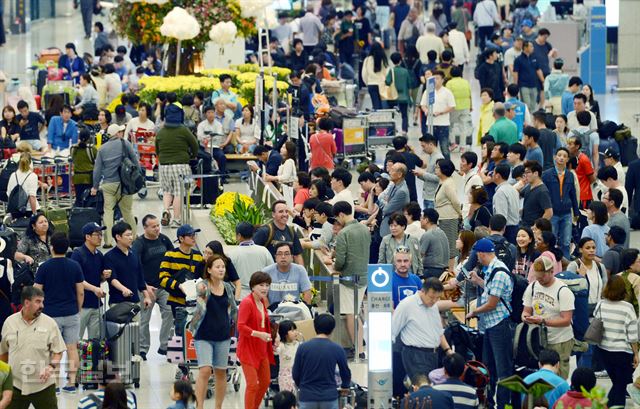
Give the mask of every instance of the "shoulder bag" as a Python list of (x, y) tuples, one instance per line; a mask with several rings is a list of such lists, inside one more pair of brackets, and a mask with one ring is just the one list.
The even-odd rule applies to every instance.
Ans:
[(380, 95), (382, 100), (394, 101), (398, 99), (398, 93), (395, 82), (395, 78), (394, 67), (390, 68), (391, 72), (391, 76), (392, 80), (390, 85), (384, 84), (380, 86)]
[[(598, 304), (594, 312), (594, 315), (585, 333), (584, 337), (584, 341), (590, 344), (599, 345), (602, 343), (604, 332), (604, 326), (603, 321), (601, 315), (601, 304)], [(600, 312), (599, 316), (595, 316), (597, 312)]]

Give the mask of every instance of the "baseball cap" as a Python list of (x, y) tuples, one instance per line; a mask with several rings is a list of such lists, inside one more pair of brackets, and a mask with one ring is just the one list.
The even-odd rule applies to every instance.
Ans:
[(124, 106), (124, 105), (121, 104), (116, 106), (115, 111), (116, 116), (126, 116), (126, 110)]
[(83, 226), (82, 231), (83, 235), (89, 235), (93, 233), (106, 230), (106, 226), (100, 226), (98, 223), (94, 222), (91, 222), (87, 223)]
[(607, 158), (612, 158), (616, 160), (619, 160), (619, 153), (611, 148), (607, 148), (604, 153), (604, 157)]
[(524, 21), (523, 19), (521, 26), (533, 27), (533, 22), (529, 19), (525, 19)]
[(516, 106), (517, 105), (510, 102), (505, 102), (504, 105), (505, 110), (510, 110), (515, 108)]
[(541, 256), (535, 261), (540, 261), (543, 263), (545, 272), (550, 270), (554, 268), (554, 263), (549, 257), (545, 256)]
[(115, 136), (118, 132), (123, 131), (125, 131), (126, 127), (123, 125), (119, 125), (114, 123), (114, 124), (109, 125), (109, 126), (107, 129), (107, 134), (110, 136)]
[(490, 239), (484, 238), (479, 240), (474, 244), (473, 248), (476, 252), (485, 253), (491, 253), (495, 252), (495, 248), (494, 244)]
[(194, 229), (191, 225), (187, 224), (184, 224), (177, 229), (177, 237), (189, 236), (202, 231), (200, 230), (202, 229)]

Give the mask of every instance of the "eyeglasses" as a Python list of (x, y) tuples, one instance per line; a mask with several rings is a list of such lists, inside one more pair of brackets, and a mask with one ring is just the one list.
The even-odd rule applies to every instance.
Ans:
[(276, 252), (276, 256), (291, 256), (291, 253), (289, 252)]
[(406, 254), (410, 253), (410, 249), (409, 247), (404, 245), (401, 245), (396, 247), (396, 253), (399, 253)]
[(101, 232), (95, 232), (91, 234), (91, 236), (102, 237), (103, 235), (103, 233)]

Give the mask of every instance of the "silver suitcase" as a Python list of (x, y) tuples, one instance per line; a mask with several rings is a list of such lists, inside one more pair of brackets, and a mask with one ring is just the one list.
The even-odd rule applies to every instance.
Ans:
[[(140, 360), (139, 356), (140, 350), (139, 322), (132, 322), (128, 324), (123, 324), (107, 322), (107, 338), (109, 339), (110, 351), (110, 358), (114, 365), (118, 370), (122, 383), (126, 385), (132, 385), (137, 389), (140, 385)], [(116, 338), (112, 339), (119, 333), (121, 334)]]

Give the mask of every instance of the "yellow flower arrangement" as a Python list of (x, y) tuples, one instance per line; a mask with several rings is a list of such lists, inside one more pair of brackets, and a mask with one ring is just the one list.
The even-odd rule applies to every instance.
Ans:
[(236, 77), (239, 73), (238, 71), (230, 69), (220, 69), (217, 68), (213, 69), (205, 69), (200, 72), (200, 74), (204, 76), (211, 77), (219, 78), (221, 75), (226, 74), (230, 75), (232, 77), (232, 81), (235, 81)]
[(235, 192), (225, 192), (216, 199), (214, 213), (215, 216), (224, 216), (227, 212), (232, 213), (234, 209), (234, 205), (236, 194), (247, 206), (251, 206), (255, 203), (249, 196)]
[[(291, 69), (280, 67), (273, 67), (269, 68), (265, 68), (265, 74), (268, 75), (276, 74), (279, 80), (285, 81), (291, 73)], [(247, 63), (248, 64), (232, 65), (231, 67), (238, 70), (242, 73), (259, 73), (260, 69), (257, 64), (253, 64)]]
[(179, 76), (171, 77), (149, 76), (140, 79), (141, 88), (139, 95), (142, 101), (152, 104), (156, 96), (160, 92), (175, 92), (180, 100), (183, 95), (188, 93), (192, 94), (199, 91), (209, 94), (215, 90), (220, 89), (220, 81), (216, 78), (197, 76)]
[(122, 92), (121, 94), (120, 94), (113, 100), (111, 102), (106, 108), (109, 112), (114, 113), (117, 106), (120, 105), (121, 105), (121, 97), (123, 94)]
[(258, 73), (252, 72), (245, 72), (237, 75), (237, 81), (242, 84), (255, 82), (256, 78), (258, 77)]
[[(239, 95), (249, 100), (253, 101), (255, 94), (255, 81), (253, 82), (249, 82), (241, 84)], [(283, 81), (277, 81), (276, 86), (280, 96), (286, 93), (289, 87), (289, 84)], [(265, 81), (265, 87), (268, 92), (273, 88), (273, 81)]]

